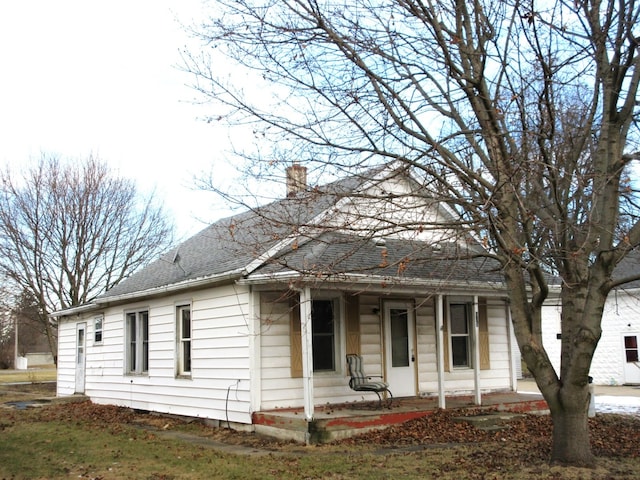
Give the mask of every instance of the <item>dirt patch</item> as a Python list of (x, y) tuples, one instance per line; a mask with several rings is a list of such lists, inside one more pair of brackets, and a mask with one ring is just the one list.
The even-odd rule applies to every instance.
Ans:
[(34, 383), (8, 383), (0, 384), (0, 404), (5, 404), (9, 402), (24, 402), (35, 401), (44, 398), (51, 398), (56, 396), (56, 382), (36, 382)]

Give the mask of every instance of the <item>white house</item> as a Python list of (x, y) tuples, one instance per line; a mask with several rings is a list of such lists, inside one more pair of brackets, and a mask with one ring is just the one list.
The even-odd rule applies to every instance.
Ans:
[[(635, 281), (615, 288), (609, 295), (604, 309), (602, 321), (602, 334), (593, 358), (590, 373), (595, 384), (607, 385), (640, 384), (640, 360), (639, 356), (640, 334), (640, 281)], [(560, 372), (561, 330), (561, 308), (557, 296), (550, 298), (543, 310), (543, 343), (557, 372)], [(614, 278), (625, 278), (637, 275), (640, 271), (640, 253), (632, 251), (614, 271)]]
[(515, 390), (516, 375), (509, 310), (499, 268), (481, 255), (480, 246), (470, 238), (457, 238), (449, 228), (423, 230), (422, 225), (445, 224), (452, 216), (448, 207), (421, 194), (404, 170), (382, 169), (367, 179), (351, 178), (321, 187), (304, 189), (304, 172), (297, 166), (289, 170), (292, 189), (288, 197), (267, 206), (216, 222), (89, 304), (55, 313), (59, 321), (58, 396), (83, 393), (97, 403), (252, 425), (253, 413), (280, 408), (303, 408), (306, 419), (312, 419), (316, 405), (361, 401), (364, 393), (349, 389), (345, 354), (360, 353), (367, 373), (384, 377), (395, 397), (437, 396), (442, 407), (447, 395), (472, 394), (479, 404), (485, 392)]

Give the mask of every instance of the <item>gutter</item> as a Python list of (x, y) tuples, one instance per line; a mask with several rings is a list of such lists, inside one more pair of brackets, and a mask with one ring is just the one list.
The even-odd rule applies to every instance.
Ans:
[(321, 276), (291, 271), (272, 274), (253, 275), (241, 279), (236, 282), (240, 285), (265, 285), (275, 283), (291, 283), (296, 282), (341, 285), (348, 284), (355, 285), (378, 286), (385, 291), (389, 291), (395, 288), (413, 289), (458, 290), (468, 293), (469, 288), (477, 292), (491, 292), (503, 296), (506, 292), (506, 286), (501, 282), (482, 282), (478, 281), (450, 282), (440, 280), (408, 279), (384, 276), (374, 276), (363, 274), (338, 274)]
[(174, 293), (188, 289), (208, 286), (212, 284), (235, 280), (243, 277), (247, 274), (245, 267), (220, 274), (188, 280), (182, 282), (124, 294), (105, 297), (99, 297), (89, 303), (50, 313), (50, 317), (54, 318), (80, 314), (92, 311), (113, 304), (122, 303), (133, 300), (137, 300), (160, 295)]

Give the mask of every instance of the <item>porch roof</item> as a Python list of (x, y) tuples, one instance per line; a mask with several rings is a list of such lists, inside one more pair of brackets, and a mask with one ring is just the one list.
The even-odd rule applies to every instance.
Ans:
[(435, 286), (442, 285), (466, 285), (470, 283), (503, 285), (503, 277), (499, 262), (488, 257), (486, 252), (473, 245), (463, 246), (453, 242), (437, 243), (396, 238), (374, 239), (336, 232), (326, 232), (312, 239), (293, 243), (254, 271), (248, 278), (276, 278), (287, 273), (307, 275), (311, 278), (325, 279), (329, 278), (354, 280), (357, 276), (409, 284), (413, 282), (422, 284), (429, 283)]

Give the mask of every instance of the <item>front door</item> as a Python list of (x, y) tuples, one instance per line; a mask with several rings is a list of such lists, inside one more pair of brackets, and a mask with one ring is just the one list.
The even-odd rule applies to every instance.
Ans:
[(386, 303), (385, 308), (385, 354), (386, 380), (393, 395), (397, 397), (416, 396), (416, 387), (414, 339), (414, 321), (413, 310), (408, 303)]
[(626, 384), (640, 384), (640, 360), (639, 356), (640, 338), (640, 334), (630, 333), (625, 333), (623, 336), (623, 341), (624, 355), (623, 359), (624, 363), (624, 380)]
[(84, 393), (85, 385), (85, 364), (86, 342), (86, 323), (77, 323), (76, 344), (75, 380), (75, 393)]

